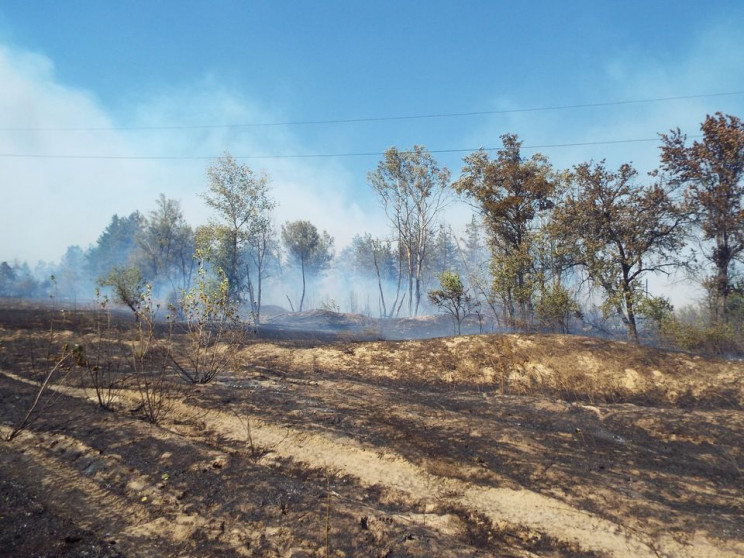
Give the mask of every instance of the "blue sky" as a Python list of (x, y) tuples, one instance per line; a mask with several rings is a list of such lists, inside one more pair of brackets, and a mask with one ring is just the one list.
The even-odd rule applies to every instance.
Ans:
[[(647, 139), (676, 126), (693, 135), (706, 114), (717, 111), (744, 116), (744, 94), (555, 110), (527, 111), (523, 109), (739, 92), (744, 91), (744, 4), (740, 2), (637, 1), (547, 2), (246, 2), (138, 1), (116, 2), (8, 0), (0, 6), (0, 187), (4, 194), (0, 212), (0, 260), (59, 260), (68, 245), (91, 245), (114, 214), (151, 210), (160, 191), (182, 202), (187, 219), (196, 226), (210, 217), (198, 194), (206, 189), (205, 170), (211, 159), (228, 150), (248, 163), (272, 176), (278, 221), (305, 218), (330, 231), (340, 248), (356, 233), (386, 234), (387, 225), (366, 183), (366, 173), (375, 167), (380, 156), (334, 157), (295, 157), (313, 154), (380, 153), (393, 144), (403, 149), (419, 143), (434, 151), (498, 147), (501, 133), (517, 133), (527, 146)], [(643, 172), (658, 165), (658, 144), (654, 141), (541, 148), (557, 168), (604, 158), (613, 166), (632, 160)], [(482, 115), (347, 123), (228, 127), (222, 125), (313, 121), (515, 110)], [(457, 177), (465, 152), (435, 154)], [(468, 220), (468, 207), (454, 203), (447, 216), (456, 226)], [(7, 157), (18, 155), (90, 155), (89, 159)], [(183, 157), (176, 160), (135, 157)], [(106, 128), (72, 131), (68, 128)]]

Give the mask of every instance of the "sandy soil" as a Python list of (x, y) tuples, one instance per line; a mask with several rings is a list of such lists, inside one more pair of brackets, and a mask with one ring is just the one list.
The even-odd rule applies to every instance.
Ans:
[[(744, 411), (744, 365), (580, 337), (537, 335), (480, 335), (415, 341), (252, 340), (240, 351), (240, 364), (205, 386), (191, 386), (173, 377), (168, 390), (169, 409), (156, 426), (141, 420), (139, 393), (129, 381), (116, 390), (113, 410), (100, 409), (88, 381), (74, 371), (50, 387), (33, 422), (11, 442), (0, 442), (0, 547), (13, 556), (520, 556), (744, 556)], [(0, 435), (20, 422), (36, 394), (45, 351), (49, 348), (48, 314), (5, 309), (0, 314)], [(89, 323), (83, 314), (56, 326), (53, 343), (90, 343)]]

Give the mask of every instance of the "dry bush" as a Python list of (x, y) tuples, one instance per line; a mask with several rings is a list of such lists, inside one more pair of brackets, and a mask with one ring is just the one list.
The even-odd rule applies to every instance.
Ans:
[(121, 338), (121, 332), (113, 325), (108, 298), (100, 296), (98, 289), (96, 293), (97, 306), (94, 317), (94, 330), (87, 350), (81, 342), (81, 353), (78, 362), (83, 378), (83, 388), (90, 386), (94, 391), (98, 405), (102, 408), (110, 410), (119, 393), (120, 388), (124, 386), (129, 375), (123, 357), (126, 352), (126, 347)]
[(44, 394), (53, 383), (61, 381), (69, 374), (80, 354), (78, 345), (72, 349), (65, 343), (60, 353), (53, 360), (53, 364), (45, 375), (38, 388), (34, 400), (30, 403), (29, 408), (21, 422), (11, 429), (11, 431), (3, 438), (7, 441), (11, 441), (15, 438), (37, 418), (45, 413), (51, 404), (48, 400), (45, 405), (41, 405)]
[(131, 362), (135, 384), (140, 398), (140, 404), (138, 409), (146, 420), (154, 424), (158, 423), (173, 407), (173, 384), (169, 380), (173, 372), (171, 364), (171, 340), (169, 331), (165, 339), (158, 339), (156, 335), (155, 318), (159, 305), (153, 303), (151, 290), (148, 285), (140, 297), (140, 301), (136, 312), (137, 318), (134, 338), (131, 342)]
[(725, 323), (711, 324), (704, 324), (682, 321), (673, 319), (666, 321), (663, 325), (664, 339), (675, 348), (709, 356), (723, 356), (744, 354), (744, 341), (732, 324)]
[[(81, 361), (82, 349), (78, 344), (71, 347), (69, 343), (60, 340), (56, 330), (57, 320), (57, 312), (54, 306), (55, 295), (49, 295), (52, 302), (52, 308), (49, 317), (49, 332), (41, 337), (42, 346), (38, 347), (35, 342), (30, 349), (30, 368), (29, 372), (32, 379), (37, 379), (39, 383), (34, 399), (29, 403), (29, 407), (22, 420), (3, 437), (7, 441), (11, 441), (15, 438), (35, 420), (46, 412), (56, 399), (49, 399), (44, 397), (51, 386), (56, 383), (62, 383)], [(63, 310), (59, 316), (62, 323), (66, 317)], [(56, 291), (55, 277), (51, 276), (51, 280)]]
[(183, 294), (177, 306), (170, 306), (171, 314), (183, 316), (183, 320), (180, 324), (184, 330), (186, 341), (179, 352), (171, 351), (170, 356), (173, 364), (180, 375), (189, 382), (195, 384), (206, 384), (235, 364), (238, 354), (247, 336), (247, 332), (238, 318), (237, 305), (230, 297), (228, 280), (222, 270), (218, 270), (220, 277), (219, 284), (209, 284), (203, 262), (199, 261), (197, 285)]

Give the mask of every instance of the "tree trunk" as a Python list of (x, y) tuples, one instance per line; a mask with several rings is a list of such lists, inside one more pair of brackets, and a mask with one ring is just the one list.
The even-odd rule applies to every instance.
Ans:
[(412, 259), (409, 254), (408, 261), (408, 308), (409, 316), (413, 316), (413, 297), (414, 299), (413, 290), (413, 274)]
[(240, 301), (240, 291), (238, 277), (239, 272), (238, 269), (238, 236), (237, 231), (232, 231), (231, 248), (231, 277), (228, 278), (228, 287), (232, 296), (235, 300)]
[(627, 270), (624, 270), (623, 289), (623, 297), (625, 305), (625, 313), (624, 320), (628, 328), (629, 337), (638, 345), (639, 339), (634, 309), (633, 293), (630, 282), (627, 278)]
[(301, 299), (299, 307), (299, 312), (303, 311), (304, 300), (305, 296), (306, 287), (304, 257), (301, 260), (302, 287), (302, 292)]
[(383, 289), (381, 279), (381, 275), (377, 258), (377, 253), (373, 247), (373, 259), (376, 271), (377, 278), (380, 295), (380, 301), (382, 309), (382, 317), (387, 319), (387, 312), (384, 297)]
[(257, 295), (255, 317), (256, 325), (260, 324), (260, 317), (262, 298), (262, 273), (259, 269), (257, 280)]
[(415, 299), (414, 312), (414, 316), (417, 316), (419, 310), (421, 295), (421, 279), (417, 276), (415, 279)]
[(713, 258), (716, 268), (716, 274), (714, 287), (716, 299), (715, 302), (715, 314), (716, 322), (723, 323), (726, 319), (726, 311), (729, 292), (729, 279), (730, 251), (728, 246), (727, 239), (724, 235), (720, 235), (715, 239), (717, 244)]

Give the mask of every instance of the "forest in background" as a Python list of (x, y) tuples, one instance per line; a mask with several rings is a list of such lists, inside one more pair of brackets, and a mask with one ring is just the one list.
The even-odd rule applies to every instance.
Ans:
[[(263, 307), (269, 304), (299, 311), (315, 308), (386, 318), (422, 315), (442, 308), (458, 322), (475, 319), (483, 331), (554, 331), (616, 336), (682, 349), (724, 355), (742, 354), (744, 315), (744, 211), (744, 126), (739, 118), (719, 113), (705, 117), (699, 136), (688, 138), (677, 129), (662, 135), (659, 169), (643, 177), (629, 164), (609, 169), (602, 160), (580, 163), (569, 169), (555, 169), (544, 155), (523, 156), (517, 135), (503, 134), (502, 147), (492, 156), (484, 149), (465, 156), (460, 176), (455, 179), (420, 145), (404, 151), (391, 147), (367, 178), (388, 218), (391, 233), (382, 239), (362, 232), (338, 252), (332, 237), (308, 221), (274, 222), (271, 179), (226, 154), (207, 168), (207, 187), (202, 199), (214, 215), (208, 224), (194, 227), (185, 221), (178, 201), (159, 195), (153, 211), (113, 217), (93, 246), (70, 246), (58, 264), (0, 262), (0, 297), (47, 298), (73, 304), (109, 297), (134, 309), (148, 285), (155, 298), (175, 306), (192, 287), (201, 263), (215, 287), (226, 281), (231, 299), (240, 305), (242, 318), (259, 324)], [(661, 274), (680, 274), (704, 288), (705, 297), (675, 309), (668, 297), (648, 292), (648, 278)], [(443, 208), (457, 196), (471, 204), (476, 214), (465, 229), (457, 234), (444, 220)]]

